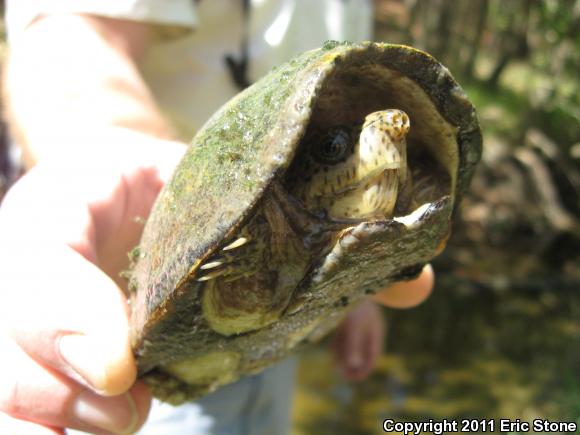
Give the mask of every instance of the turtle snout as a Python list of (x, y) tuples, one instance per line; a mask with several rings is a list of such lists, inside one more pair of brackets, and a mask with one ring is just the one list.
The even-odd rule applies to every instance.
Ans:
[(387, 112), (387, 116), (390, 117), (390, 121), (391, 122), (387, 121), (390, 127), (389, 133), (390, 133), (394, 140), (398, 141), (406, 137), (410, 129), (410, 120), (408, 115), (404, 111), (400, 110), (392, 110)]
[(397, 109), (388, 109), (385, 110), (374, 112), (370, 114), (365, 118), (365, 122), (363, 128), (372, 127), (384, 132), (388, 134), (393, 141), (399, 141), (405, 138), (410, 129), (410, 120), (408, 115), (403, 110)]

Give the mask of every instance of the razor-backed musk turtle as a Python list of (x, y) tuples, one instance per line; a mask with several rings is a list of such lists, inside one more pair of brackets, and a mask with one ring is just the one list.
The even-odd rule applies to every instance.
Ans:
[(310, 51), (277, 68), (222, 107), (197, 134), (169, 183), (164, 187), (145, 226), (132, 274), (132, 342), (141, 374), (151, 383), (155, 396), (175, 404), (201, 395), (246, 373), (255, 372), (284, 357), (300, 343), (308, 342), (330, 328), (358, 299), (402, 279), (413, 277), (442, 249), (449, 234), (452, 213), (481, 153), (481, 135), (474, 109), (447, 69), (426, 53), (405, 46), (374, 43), (352, 44), (327, 43), (323, 48)]

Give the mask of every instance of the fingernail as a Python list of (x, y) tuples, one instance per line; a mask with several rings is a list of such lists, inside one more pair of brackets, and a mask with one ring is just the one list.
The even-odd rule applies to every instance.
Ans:
[(99, 356), (99, 350), (96, 345), (89, 340), (86, 336), (78, 334), (63, 335), (59, 341), (59, 349), (61, 355), (71, 368), (75, 372), (79, 375), (91, 386), (98, 391), (103, 391), (106, 379), (106, 364)]
[(78, 395), (72, 409), (73, 416), (82, 424), (119, 434), (128, 434), (134, 432), (138, 421), (137, 409), (135, 403), (129, 393), (118, 396), (110, 397), (101, 396), (89, 390), (86, 390)]
[(355, 370), (361, 367), (364, 363), (364, 362), (363, 358), (361, 354), (357, 352), (353, 352), (348, 355), (347, 362), (348, 368), (352, 370)]

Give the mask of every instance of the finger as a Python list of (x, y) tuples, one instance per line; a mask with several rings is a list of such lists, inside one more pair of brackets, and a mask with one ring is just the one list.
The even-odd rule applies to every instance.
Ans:
[[(121, 149), (121, 157), (115, 152), (119, 162), (118, 172), (123, 175), (112, 178), (112, 185), (103, 189), (104, 194), (92, 201), (89, 208), (95, 228), (95, 232), (101, 236), (96, 240), (100, 266), (120, 287), (126, 284), (119, 276), (120, 272), (127, 269), (128, 263), (127, 253), (137, 245), (143, 228), (143, 222), (148, 216), (152, 206), (159, 192), (174, 170), (185, 149), (185, 145), (177, 142), (155, 140), (135, 132), (124, 132), (122, 130), (116, 134), (115, 140), (119, 142), (117, 150)], [(99, 181), (99, 186), (104, 186), (108, 181)], [(111, 163), (105, 161), (105, 167), (109, 168)], [(127, 161), (131, 164), (126, 170)], [(95, 167), (93, 162), (89, 170)], [(119, 184), (119, 178), (124, 181)], [(117, 213), (110, 213), (113, 209)], [(101, 151), (100, 155), (106, 155)]]
[(20, 420), (12, 417), (0, 412), (0, 433), (4, 435), (65, 435), (64, 430), (41, 425), (36, 423), (24, 420)]
[[(127, 253), (137, 244), (143, 228), (142, 221), (147, 217), (157, 195), (183, 153), (185, 146), (177, 142), (157, 140), (125, 129), (113, 129), (106, 134), (93, 139), (98, 153), (76, 150), (74, 167), (67, 162), (49, 160), (36, 166), (13, 186), (3, 201), (1, 215), (4, 226), (12, 230), (5, 236), (17, 243), (14, 249), (20, 249), (19, 243), (26, 240), (36, 246), (41, 240), (68, 244), (107, 273), (120, 287), (125, 284), (119, 277), (120, 272), (127, 269), (128, 261)], [(109, 159), (114, 153), (115, 159)]]
[(30, 260), (36, 269), (33, 273), (23, 270), (16, 270), (21, 262), (15, 262), (15, 269), (2, 274), (2, 285), (10, 289), (7, 306), (3, 305), (3, 315), (10, 326), (13, 339), (34, 359), (67, 375), (103, 394), (116, 395), (126, 391), (136, 379), (136, 367), (129, 341), (128, 308), (123, 295), (109, 277), (69, 247), (42, 245), (29, 252)]
[(370, 327), (367, 335), (365, 348), (366, 350), (366, 370), (363, 377), (366, 377), (373, 371), (377, 364), (380, 357), (383, 352), (386, 332), (386, 323), (384, 319), (382, 311), (379, 307), (376, 307), (376, 318), (374, 327)]
[(359, 328), (361, 333), (360, 341), (358, 344), (362, 357), (363, 363), (349, 372), (349, 380), (359, 381), (365, 379), (373, 370), (383, 349), (385, 325), (382, 311), (373, 301), (364, 301), (360, 306), (357, 320), (360, 324)]
[(149, 410), (150, 395), (146, 387), (138, 383), (127, 393), (113, 397), (101, 396), (55, 371), (39, 365), (7, 337), (3, 337), (2, 347), (8, 351), (5, 356), (6, 367), (0, 373), (0, 383), (4, 386), (0, 390), (0, 410), (10, 417), (34, 422), (52, 428), (72, 428), (95, 433), (111, 432), (118, 433), (132, 431), (142, 424)]
[[(364, 338), (364, 328), (352, 327), (345, 325), (345, 331), (342, 346), (342, 367), (344, 376), (348, 379), (355, 375), (365, 365)], [(354, 322), (356, 320), (351, 319), (350, 322)]]
[(364, 301), (356, 308), (350, 312), (339, 328), (335, 337), (334, 344), (334, 349), (337, 364), (342, 375), (349, 380), (354, 380), (358, 379), (358, 372), (365, 366), (366, 354), (364, 347), (367, 326), (365, 317), (367, 309), (366, 305), (371, 302)]
[(433, 289), (435, 279), (433, 269), (429, 263), (423, 269), (420, 275), (414, 280), (398, 282), (373, 296), (374, 300), (388, 307), (403, 309), (413, 307), (423, 302), (431, 293)]
[(369, 332), (367, 340), (367, 359), (370, 370), (374, 369), (377, 363), (379, 358), (384, 350), (384, 346), (386, 331), (386, 327), (384, 319), (381, 318), (380, 323), (380, 327), (372, 328)]

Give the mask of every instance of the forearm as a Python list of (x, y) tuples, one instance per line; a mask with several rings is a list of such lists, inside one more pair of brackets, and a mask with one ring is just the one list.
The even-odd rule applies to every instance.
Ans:
[(105, 138), (119, 126), (164, 139), (171, 139), (173, 135), (171, 129), (159, 111), (147, 86), (139, 73), (137, 62), (153, 36), (147, 24), (77, 15), (42, 17), (29, 26), (12, 46), (6, 73), (5, 87), (8, 118), (12, 134), (24, 148), (25, 162), (28, 167), (45, 158), (63, 158), (86, 147), (98, 146), (99, 138)]

